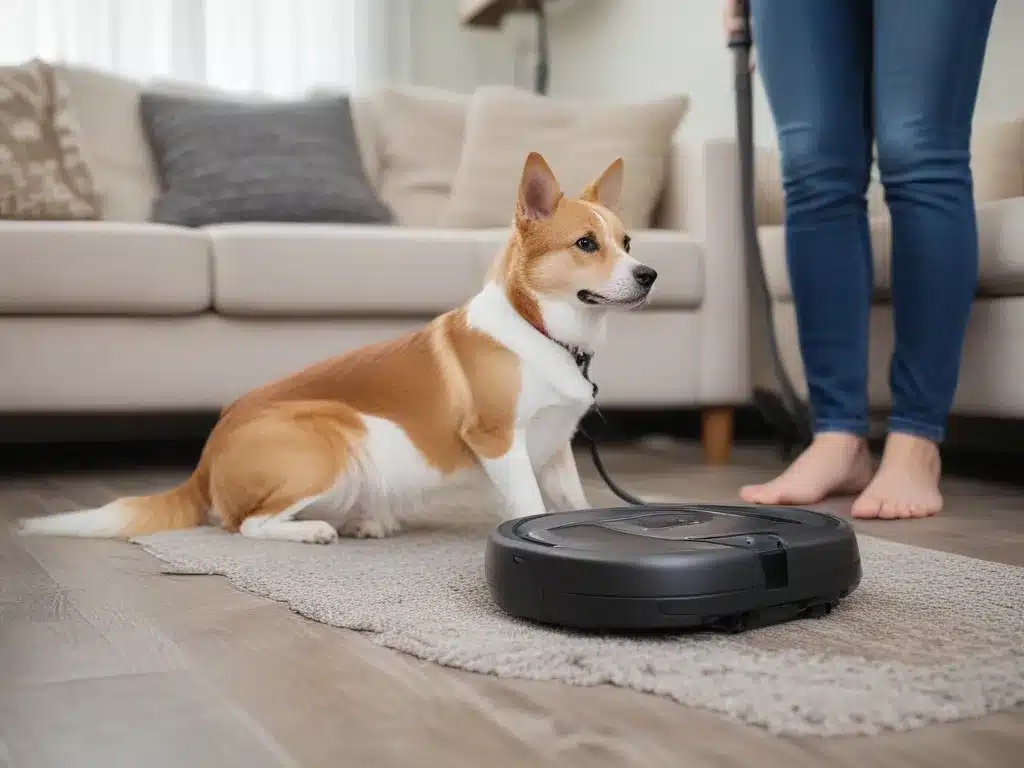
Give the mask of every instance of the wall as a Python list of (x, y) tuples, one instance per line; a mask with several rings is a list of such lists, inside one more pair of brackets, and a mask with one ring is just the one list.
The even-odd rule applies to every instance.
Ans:
[(459, 92), (470, 92), (480, 84), (511, 84), (516, 82), (518, 40), (514, 29), (492, 30), (465, 28), (459, 23), (458, 0), (407, 0), (410, 25), (408, 71), (403, 78), (413, 83), (438, 87)]
[[(685, 135), (714, 136), (733, 134), (735, 121), (731, 54), (725, 46), (722, 19), (723, 0), (576, 0), (575, 4), (552, 19), (552, 95), (615, 99), (640, 99), (684, 91), (692, 96), (692, 110), (682, 130)], [(1024, 91), (1019, 81), (1024, 70), (1024, 1), (1002, 0), (997, 3), (976, 114), (978, 118), (1024, 115)], [(756, 78), (755, 133), (764, 144), (771, 141), (772, 124), (759, 82)]]
[[(499, 30), (463, 27), (459, 20), (459, 0), (374, 0), (392, 5), (392, 38), (386, 42), (403, 62), (390, 61), (391, 78), (462, 92), (470, 92), (481, 84), (515, 85), (527, 89), (532, 89), (536, 43), (536, 21), (530, 14), (508, 14)], [(570, 13), (586, 17), (586, 5), (592, 0), (559, 0), (558, 5), (566, 9), (552, 11), (552, 48), (557, 45), (554, 26), (560, 16)]]

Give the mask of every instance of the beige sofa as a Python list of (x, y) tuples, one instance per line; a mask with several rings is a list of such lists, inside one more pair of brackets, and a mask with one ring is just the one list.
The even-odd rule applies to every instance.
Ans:
[[(953, 409), (955, 415), (974, 417), (1024, 418), (1024, 287), (1024, 119), (1013, 121), (978, 121), (973, 132), (972, 159), (980, 245), (980, 269), (979, 286), (966, 337), (960, 381)], [(762, 148), (757, 161), (759, 226), (761, 246), (775, 312), (775, 327), (785, 365), (798, 388), (806, 398), (806, 388), (797, 340), (795, 315), (785, 261), (782, 194), (777, 154), (771, 149)], [(890, 220), (876, 176), (869, 191), (869, 216), (875, 268), (875, 295), (871, 318), (869, 397), (872, 407), (882, 410), (889, 406), (888, 365), (893, 345), (890, 300)], [(752, 381), (757, 387), (771, 384), (770, 371), (763, 346), (755, 341), (767, 331), (754, 311)]]
[[(425, 226), (245, 224), (189, 229), (146, 223), (158, 184), (137, 112), (138, 85), (85, 70), (63, 68), (98, 183), (105, 193), (105, 221), (0, 222), (0, 415), (107, 413), (179, 413), (218, 409), (250, 388), (326, 356), (405, 331), (468, 299), (482, 284), (487, 267), (506, 236), (505, 229), (447, 229)], [(736, 151), (728, 141), (674, 150), (654, 227), (633, 233), (634, 254), (661, 273), (654, 300), (647, 310), (613, 319), (606, 348), (597, 356), (592, 371), (601, 388), (600, 402), (609, 407), (691, 407), (704, 409), (708, 458), (722, 462), (728, 453), (731, 407), (750, 401), (747, 287), (739, 236)], [(375, 181), (383, 161), (377, 150), (374, 97), (371, 93), (356, 102), (357, 131), (368, 175)]]

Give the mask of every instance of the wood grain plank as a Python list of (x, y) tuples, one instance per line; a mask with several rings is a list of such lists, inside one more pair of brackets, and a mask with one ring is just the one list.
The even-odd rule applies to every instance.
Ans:
[(24, 599), (60, 591), (60, 587), (24, 549), (11, 533), (10, 526), (16, 517), (26, 514), (40, 514), (48, 509), (42, 496), (13, 489), (7, 489), (0, 485), (0, 606), (17, 604)]
[(824, 740), (799, 740), (804, 744), (812, 744), (820, 759), (819, 765), (856, 765), (874, 768), (905, 768), (909, 766), (954, 766), (958, 768), (1012, 768), (1021, 764), (1021, 754), (1024, 749), (1024, 711), (995, 713), (978, 719), (925, 727), (904, 733), (886, 733), (871, 737)]
[(707, 712), (686, 708), (665, 699), (605, 685), (587, 688), (550, 683), (496, 678), (454, 670), (452, 674), (502, 720), (542, 748), (546, 757), (554, 764), (607, 768), (623, 766), (727, 766), (750, 765), (754, 755), (764, 764), (808, 768), (821, 765), (804, 745), (780, 740), (759, 729), (729, 721)]
[[(93, 646), (104, 644), (108, 650), (103, 654), (117, 659), (117, 669), (106, 674), (135, 674), (187, 669), (187, 662), (175, 644), (161, 633), (146, 616), (125, 600), (117, 584), (138, 579), (140, 575), (132, 566), (138, 560), (127, 554), (134, 548), (116, 541), (82, 541), (44, 537), (26, 537), (20, 542), (52, 579), (68, 591), (75, 613), (74, 619), (60, 622), (30, 622), (22, 626), (21, 634), (57, 642), (62, 638), (77, 638), (72, 643), (86, 639)], [(50, 647), (49, 652), (56, 657), (76, 658), (72, 654)], [(48, 653), (40, 650), (34, 655), (44, 659)], [(104, 567), (96, 567), (96, 562), (102, 562)]]
[(102, 765), (106, 768), (179, 768), (186, 766), (217, 768), (236, 765), (251, 768), (300, 765), (196, 674), (177, 672), (87, 679), (45, 685), (23, 686), (0, 693), (0, 738), (6, 745), (13, 765), (37, 768)]

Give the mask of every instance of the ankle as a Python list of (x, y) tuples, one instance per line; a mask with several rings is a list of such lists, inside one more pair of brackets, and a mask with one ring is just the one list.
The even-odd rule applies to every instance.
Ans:
[(891, 431), (886, 438), (885, 450), (896, 450), (914, 453), (922, 455), (939, 455), (939, 446), (935, 441), (915, 434), (896, 431)]
[(935, 441), (914, 434), (898, 432), (890, 432), (886, 440), (882, 458), (883, 464), (887, 459), (904, 463), (911, 462), (938, 468), (941, 460), (939, 446)]
[(854, 450), (867, 447), (867, 443), (865, 438), (858, 434), (850, 432), (838, 431), (822, 431), (815, 434), (811, 445), (819, 445), (823, 447), (831, 447), (844, 448)]

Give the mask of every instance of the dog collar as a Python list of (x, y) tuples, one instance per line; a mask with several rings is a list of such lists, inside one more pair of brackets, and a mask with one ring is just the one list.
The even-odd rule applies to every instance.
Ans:
[(591, 384), (593, 391), (593, 396), (596, 397), (598, 390), (598, 386), (589, 378), (589, 369), (593, 356), (593, 352), (584, 349), (578, 346), (567, 344), (556, 339), (545, 333), (546, 336), (567, 351), (573, 358), (580, 372), (587, 381)]

